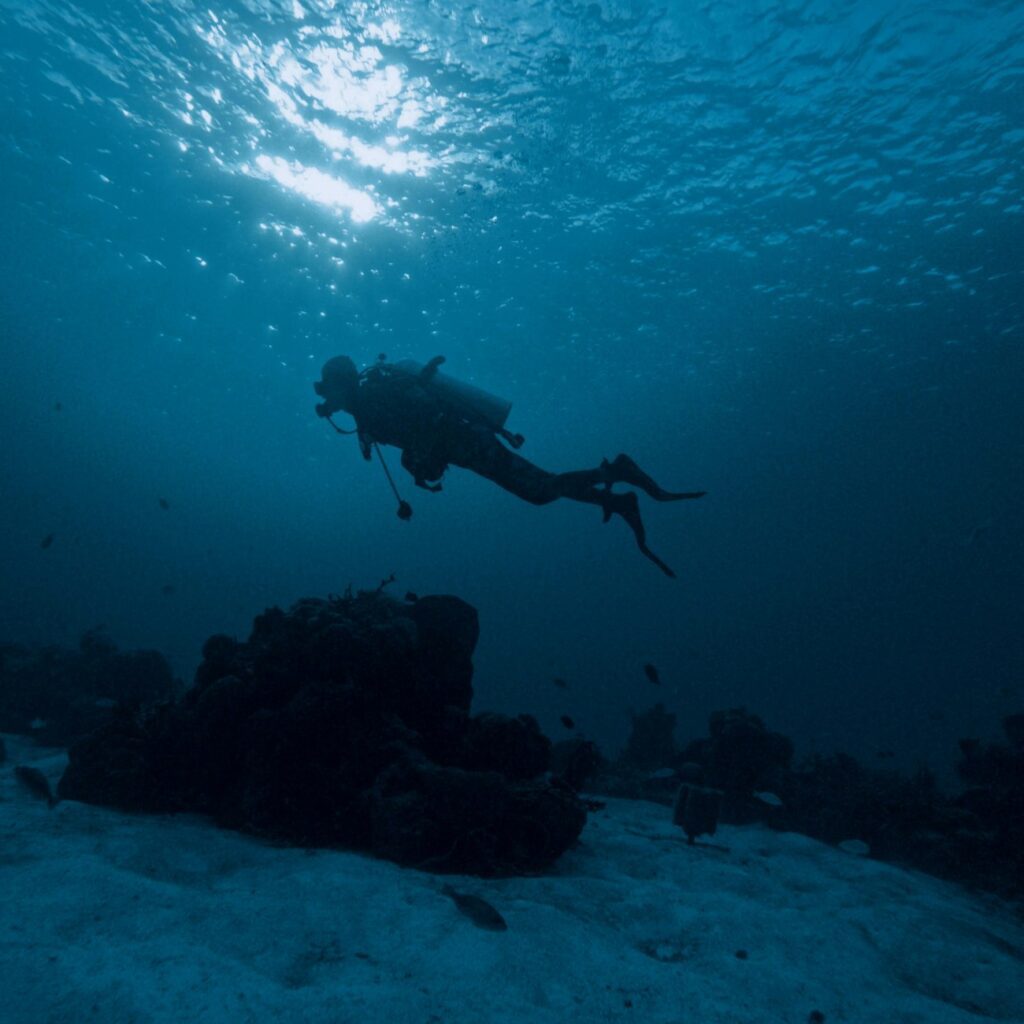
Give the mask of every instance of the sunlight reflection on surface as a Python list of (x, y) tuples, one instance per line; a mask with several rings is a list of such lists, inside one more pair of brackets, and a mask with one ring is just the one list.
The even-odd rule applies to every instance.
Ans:
[[(407, 147), (409, 129), (424, 132), (445, 125), (446, 97), (428, 92), (430, 85), (426, 78), (408, 78), (405, 69), (385, 58), (378, 46), (364, 40), (392, 47), (401, 39), (401, 27), (394, 17), (366, 23), (367, 10), (358, 4), (349, 11), (354, 23), (349, 27), (334, 20), (317, 27), (305, 22), (284, 38), (267, 45), (254, 33), (232, 40), (227, 23), (208, 11), (208, 25), (194, 24), (195, 33), (247, 80), (260, 87), (271, 105), (271, 116), (248, 121), (256, 131), (247, 141), (247, 148), (258, 155), (234, 163), (241, 174), (272, 181), (302, 197), (335, 209), (347, 211), (355, 223), (367, 222), (383, 211), (367, 191), (339, 177), (336, 168), (339, 162), (353, 180), (365, 176), (365, 170), (424, 178), (443, 161), (423, 149)], [(271, 154), (268, 150), (296, 147), (278, 145), (273, 120), (296, 129), (302, 139), (315, 141), (323, 149), (319, 159), (306, 150), (302, 161)], [(298, 20), (306, 19), (308, 13), (296, 3), (293, 13)]]
[[(794, 268), (827, 257), (839, 283), (828, 292), (841, 311), (891, 309), (901, 316), (1005, 280), (993, 267), (1002, 236), (1021, 215), (1019, 70), (1024, 59), (1024, 5), (991, 2), (978, 17), (909, 0), (880, 19), (881, 4), (811, 5), (795, 0), (764, 4), (757, 20), (740, 4), (650, 6), (635, 0), (445, 4), (403, 0), (225, 0), (214, 9), (186, 0), (142, 4), (110, 0), (100, 10), (75, 0), (0, 0), (0, 22), (11, 89), (3, 96), (10, 124), (69, 110), (100, 127), (110, 107), (132, 138), (194, 188), (193, 202), (207, 208), (212, 186), (248, 221), (282, 212), (309, 229), (310, 257), (338, 258), (321, 235), (368, 239), (453, 266), (461, 259), (567, 278), (558, 294), (580, 282), (558, 247), (577, 255), (592, 243), (628, 260), (630, 284), (644, 283), (645, 325), (671, 307), (681, 320), (720, 316), (714, 284), (728, 265), (772, 308), (765, 321), (787, 322), (809, 297)], [(5, 126), (0, 150), (25, 162), (35, 131)], [(118, 188), (105, 185), (86, 198), (109, 211)], [(81, 153), (91, 171), (110, 171), (109, 153)], [(843, 344), (861, 345), (861, 332), (828, 326)], [(595, 281), (607, 264), (598, 251), (583, 269)], [(986, 305), (995, 333), (1007, 327)], [(141, 193), (151, 185), (144, 174), (131, 187)]]
[(287, 161), (279, 157), (260, 155), (254, 162), (254, 168), (243, 164), (242, 171), (268, 178), (304, 197), (324, 205), (349, 211), (354, 222), (361, 223), (371, 220), (380, 212), (380, 208), (368, 194), (349, 185), (343, 181), (315, 168), (310, 168), (297, 161)]

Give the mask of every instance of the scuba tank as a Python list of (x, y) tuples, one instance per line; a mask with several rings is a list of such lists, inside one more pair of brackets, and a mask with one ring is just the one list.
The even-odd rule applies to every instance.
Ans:
[[(440, 372), (436, 371), (422, 382), (426, 387), (468, 419), (480, 420), (497, 433), (504, 433), (504, 428), (512, 406), (511, 402)], [(425, 366), (414, 360), (406, 359), (389, 365), (394, 371), (418, 377)]]

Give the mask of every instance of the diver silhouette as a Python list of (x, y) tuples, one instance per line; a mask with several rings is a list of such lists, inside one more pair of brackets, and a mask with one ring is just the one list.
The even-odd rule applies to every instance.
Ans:
[[(409, 519), (413, 509), (401, 499), (378, 446), (387, 444), (402, 449), (401, 463), (419, 487), (434, 492), (441, 491), (441, 478), (451, 464), (473, 471), (527, 502), (541, 506), (563, 497), (601, 507), (605, 523), (617, 514), (628, 524), (642, 553), (673, 579), (676, 574), (648, 548), (636, 492), (616, 493), (611, 489), (617, 482), (639, 488), (658, 502), (701, 498), (706, 492), (670, 492), (663, 489), (624, 453), (596, 468), (558, 473), (547, 472), (516, 453), (524, 439), (504, 428), (512, 404), (437, 371), (446, 358), (437, 355), (424, 366), (410, 359), (390, 364), (384, 356), (361, 373), (347, 356), (338, 356), (326, 362), (314, 390), (324, 400), (315, 407), (319, 417), (326, 418), (339, 433), (357, 435), (362, 455), (369, 462), (375, 449), (399, 504), (398, 516)], [(341, 430), (330, 417), (339, 410), (349, 414), (355, 419), (356, 430)]]

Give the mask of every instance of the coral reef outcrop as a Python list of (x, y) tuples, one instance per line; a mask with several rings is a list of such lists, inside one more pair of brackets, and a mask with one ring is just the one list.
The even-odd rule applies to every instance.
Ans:
[(435, 595), (401, 602), (379, 591), (324, 599), (302, 599), (287, 611), (274, 607), (256, 618), (246, 642), (218, 634), (206, 642), (194, 685), (181, 699), (141, 712), (126, 712), (71, 748), (59, 796), (136, 811), (205, 813), (222, 825), (293, 844), (353, 847), (411, 866), (434, 870), (492, 875), (541, 871), (576, 841), (587, 811), (567, 783), (545, 778), (551, 747), (531, 716), (471, 715), (473, 652), (479, 633), (476, 610), (456, 597)]

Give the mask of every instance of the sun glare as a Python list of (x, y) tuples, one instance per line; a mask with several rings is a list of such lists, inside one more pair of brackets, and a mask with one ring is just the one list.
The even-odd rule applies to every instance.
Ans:
[(348, 210), (354, 222), (364, 223), (372, 219), (380, 213), (380, 208), (370, 195), (318, 169), (305, 166), (298, 161), (288, 161), (278, 157), (259, 155), (250, 169), (247, 165), (243, 169), (256, 176), (270, 179), (301, 196), (330, 208)]
[[(195, 26), (199, 36), (249, 82), (263, 90), (272, 116), (243, 118), (255, 128), (247, 146), (255, 156), (234, 166), (243, 173), (272, 182), (322, 206), (347, 212), (356, 223), (372, 220), (394, 201), (377, 202), (369, 192), (351, 185), (338, 174), (348, 165), (356, 178), (369, 169), (385, 175), (426, 176), (441, 162), (424, 149), (409, 146), (409, 132), (423, 133), (442, 124), (446, 97), (430, 93), (426, 79), (409, 79), (405, 68), (392, 58), (386, 59), (379, 48), (400, 45), (402, 28), (394, 16), (354, 25), (334, 21), (316, 26), (313, 6), (294, 2), (293, 11), (296, 23), (285, 38), (266, 45), (255, 33), (232, 40), (227, 22), (210, 13), (208, 24)], [(290, 128), (323, 147), (322, 162), (306, 148), (302, 161), (271, 155), (267, 150), (296, 151), (286, 137)], [(364, 4), (351, 8), (354, 19), (368, 17)], [(188, 124), (196, 121), (190, 104), (180, 115)], [(221, 89), (213, 99), (221, 102)], [(209, 113), (202, 120), (209, 126)]]

